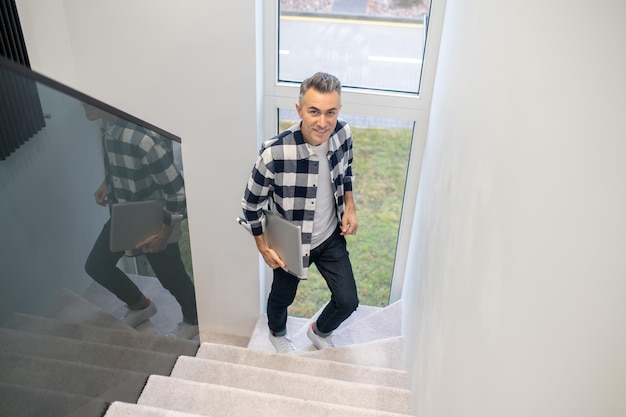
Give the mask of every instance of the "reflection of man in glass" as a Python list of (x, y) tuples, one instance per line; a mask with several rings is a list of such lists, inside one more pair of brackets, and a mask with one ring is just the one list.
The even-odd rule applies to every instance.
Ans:
[[(175, 297), (182, 309), (183, 320), (170, 335), (190, 339), (198, 335), (197, 315), (194, 286), (182, 262), (178, 243), (167, 243), (174, 225), (186, 216), (186, 203), (183, 178), (174, 163), (171, 142), (155, 133), (83, 103), (86, 117), (90, 120), (101, 119), (105, 172), (105, 179), (95, 193), (96, 204), (103, 205), (157, 199), (165, 200), (162, 226), (159, 232), (138, 243), (135, 249), (145, 254), (161, 284)], [(156, 305), (146, 297), (127, 275), (116, 266), (124, 252), (110, 252), (110, 231), (111, 219), (104, 226), (89, 255), (85, 266), (87, 273), (97, 282), (117, 296), (129, 308), (123, 320), (133, 328), (156, 314)]]

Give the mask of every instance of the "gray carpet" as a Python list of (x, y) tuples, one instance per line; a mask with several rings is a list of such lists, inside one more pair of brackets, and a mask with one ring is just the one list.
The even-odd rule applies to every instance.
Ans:
[(172, 417), (195, 416), (232, 417), (246, 416), (265, 417), (285, 415), (292, 417), (340, 416), (345, 417), (397, 417), (410, 415), (410, 392), (407, 387), (408, 375), (404, 368), (404, 341), (400, 334), (401, 303), (383, 309), (363, 307), (336, 331), (337, 348), (321, 351), (313, 350), (310, 341), (301, 338), (311, 320), (290, 318), (288, 328), (294, 339), (298, 341), (300, 353), (293, 355), (284, 355), (273, 352), (267, 345), (266, 318), (261, 316), (247, 348), (206, 342), (202, 343), (195, 357), (179, 357), (170, 377), (151, 375), (136, 404), (114, 402), (108, 410), (105, 417), (152, 416)]
[(0, 329), (0, 415), (15, 417), (37, 416), (56, 417), (101, 417), (112, 402), (120, 401), (133, 403), (137, 401), (150, 375), (169, 375), (178, 357), (182, 355), (194, 356), (199, 346), (199, 342), (166, 337), (153, 332), (143, 333), (124, 324), (120, 319), (105, 311), (83, 297), (65, 290), (58, 294), (45, 311), (46, 316), (37, 316), (14, 312)]

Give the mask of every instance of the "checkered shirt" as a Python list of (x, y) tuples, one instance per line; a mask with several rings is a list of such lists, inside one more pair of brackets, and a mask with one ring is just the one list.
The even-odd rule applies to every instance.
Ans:
[(147, 200), (152, 199), (162, 199), (166, 201), (163, 214), (163, 223), (170, 225), (183, 219), (186, 215), (186, 203), (183, 177), (174, 163), (172, 147), (170, 140), (148, 130), (126, 121), (119, 119), (115, 124), (104, 124), (103, 129), (103, 141), (106, 181), (109, 201), (116, 203)]
[[(268, 199), (273, 201), (273, 209), (287, 219), (301, 226), (303, 253), (303, 266), (308, 269), (310, 255), (314, 216), (315, 212), (319, 164), (317, 156), (309, 148), (304, 139), (298, 123), (280, 134), (264, 143), (254, 166), (242, 199), (243, 217), (239, 222), (255, 236), (263, 234), (265, 219), (263, 211), (268, 205)], [(339, 119), (333, 133), (329, 139), (329, 152), (328, 156), (331, 173), (338, 223), (345, 210), (344, 193), (352, 190), (353, 176), (351, 167), (353, 156), (351, 128), (345, 121)]]

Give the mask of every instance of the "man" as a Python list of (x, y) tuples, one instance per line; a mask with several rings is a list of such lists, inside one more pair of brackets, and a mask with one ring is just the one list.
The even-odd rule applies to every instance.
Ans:
[[(96, 203), (103, 206), (109, 204), (156, 199), (165, 200), (162, 225), (159, 232), (138, 243), (134, 249), (133, 254), (144, 253), (161, 284), (175, 297), (182, 309), (183, 320), (169, 335), (192, 340), (198, 333), (198, 321), (194, 286), (182, 263), (178, 242), (167, 244), (173, 227), (186, 216), (186, 203), (183, 178), (174, 163), (170, 141), (150, 131), (83, 103), (86, 116), (89, 120), (102, 120), (102, 144), (104, 153), (105, 179), (95, 193)], [(119, 298), (128, 308), (123, 320), (133, 328), (156, 314), (156, 305), (146, 297), (127, 275), (116, 266), (124, 252), (110, 252), (110, 234), (111, 218), (104, 226), (87, 259), (85, 269), (91, 277)]]
[(266, 262), (273, 270), (273, 280), (267, 307), (269, 339), (279, 353), (294, 353), (295, 348), (286, 331), (287, 310), (294, 300), (300, 279), (284, 270), (285, 264), (277, 253), (266, 243), (263, 226), (269, 199), (278, 214), (301, 226), (301, 231), (304, 267), (315, 264), (330, 289), (332, 299), (306, 333), (318, 350), (333, 347), (331, 333), (358, 308), (357, 290), (344, 236), (357, 233), (358, 224), (352, 190), (352, 161), (353, 155), (351, 130), (347, 122), (337, 119), (341, 105), (341, 83), (336, 77), (325, 73), (317, 73), (302, 82), (296, 109), (301, 121), (264, 144), (250, 176), (242, 201), (244, 219), (240, 221), (254, 236), (257, 247)]

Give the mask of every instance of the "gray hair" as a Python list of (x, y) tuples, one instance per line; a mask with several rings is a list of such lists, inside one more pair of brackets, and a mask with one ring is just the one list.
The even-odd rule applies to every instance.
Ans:
[(303, 98), (306, 92), (311, 88), (321, 93), (329, 93), (336, 90), (340, 96), (341, 94), (341, 83), (338, 78), (330, 74), (322, 72), (318, 72), (305, 80), (300, 85), (299, 102), (301, 106), (303, 103)]

